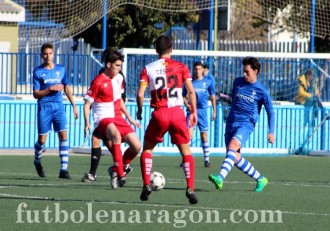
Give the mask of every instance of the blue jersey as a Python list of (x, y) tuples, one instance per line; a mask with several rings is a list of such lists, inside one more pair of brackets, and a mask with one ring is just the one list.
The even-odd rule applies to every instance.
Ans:
[[(208, 102), (210, 94), (211, 95), (215, 95), (215, 90), (213, 86), (212, 87), (212, 82), (207, 78), (203, 77), (203, 79), (199, 80), (198, 79), (194, 79), (192, 82), (196, 95), (196, 105), (197, 109), (204, 109), (208, 107)], [(184, 88), (183, 91), (183, 96), (185, 97), (187, 94), (186, 88)]]
[(234, 80), (233, 86), (232, 97), (232, 103), (230, 112), (228, 116), (227, 123), (231, 124), (237, 122), (251, 122), (254, 126), (258, 120), (262, 106), (263, 104), (265, 108), (268, 116), (269, 133), (274, 133), (275, 120), (275, 116), (270, 95), (264, 85), (262, 85), (258, 80), (254, 83), (248, 83), (243, 76)]
[(206, 78), (210, 80), (213, 88), (214, 88), (214, 92), (215, 90), (215, 77), (214, 76), (210, 74), (210, 71), (208, 74), (203, 77)]
[[(33, 90), (42, 90), (46, 89), (51, 86), (59, 84), (68, 85), (68, 77), (66, 73), (65, 67), (62, 65), (55, 64), (53, 69), (47, 69), (42, 65), (41, 65), (34, 69), (33, 74)], [(39, 103), (52, 102), (62, 102), (63, 100), (62, 92), (60, 91), (53, 91), (38, 100)]]

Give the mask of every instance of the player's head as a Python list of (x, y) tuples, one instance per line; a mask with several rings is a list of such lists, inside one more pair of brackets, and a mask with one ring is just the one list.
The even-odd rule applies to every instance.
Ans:
[(111, 78), (115, 76), (120, 72), (122, 63), (124, 62), (124, 57), (119, 51), (115, 50), (110, 50), (112, 51), (107, 52), (104, 57), (105, 67), (105, 74)]
[(41, 54), (44, 53), (45, 50), (48, 49), (52, 49), (53, 51), (54, 47), (53, 44), (49, 43), (44, 43), (41, 47)]
[(111, 49), (106, 49), (103, 54), (104, 57), (103, 58), (105, 63), (113, 63), (119, 60), (122, 62), (124, 62), (124, 56), (117, 50), (112, 49), (110, 48)]
[(206, 75), (208, 75), (209, 71), (209, 67), (208, 64), (203, 64), (204, 72), (203, 74)]
[(114, 52), (114, 49), (110, 47), (108, 47), (102, 52), (101, 61), (102, 63), (105, 62), (105, 57), (108, 53), (113, 52)]
[(165, 35), (162, 35), (158, 37), (155, 42), (155, 46), (156, 52), (160, 55), (168, 54), (171, 53), (172, 49), (172, 42), (171, 38)]
[(41, 57), (46, 65), (49, 64), (53, 63), (54, 57), (55, 53), (54, 55), (54, 48), (53, 44), (49, 43), (44, 43), (41, 47)]
[(250, 66), (252, 69), (257, 71), (257, 75), (259, 73), (261, 66), (261, 65), (258, 59), (253, 57), (247, 57), (243, 59), (242, 63), (244, 66), (249, 65), (250, 65)]
[(200, 62), (198, 61), (194, 63), (193, 66), (193, 72), (194, 78), (199, 78), (203, 77), (204, 67), (204, 65)]
[(242, 63), (244, 67), (243, 69), (244, 77), (247, 82), (252, 83), (256, 82), (258, 73), (259, 73), (261, 66), (260, 62), (256, 58), (252, 57), (247, 57), (243, 59)]

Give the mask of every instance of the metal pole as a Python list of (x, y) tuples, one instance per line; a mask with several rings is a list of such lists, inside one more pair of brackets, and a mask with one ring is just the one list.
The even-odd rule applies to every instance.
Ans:
[[(211, 6), (209, 10), (210, 14), (209, 19), (209, 30), (208, 49), (209, 51), (213, 50), (213, 40), (214, 18), (214, 0), (211, 0)], [(212, 73), (213, 66), (212, 64), (213, 62), (212, 57), (210, 57), (208, 58), (209, 66), (209, 72)]]
[(215, 51), (218, 50), (218, 0), (213, 0), (215, 1), (214, 16), (214, 49)]
[[(270, 48), (271, 38), (271, 26), (270, 22), (271, 18), (270, 16), (271, 12), (270, 14), (271, 10), (271, 7), (269, 7), (267, 11), (267, 30), (268, 28), (267, 39), (268, 45)], [(269, 47), (269, 51), (271, 51), (270, 49)]]
[(231, 2), (232, 1), (228, 0), (227, 5), (227, 31), (230, 31), (231, 28), (230, 27), (231, 23), (230, 25), (231, 15)]
[(103, 50), (106, 49), (107, 39), (107, 0), (104, 0), (103, 3), (103, 13), (102, 30), (102, 48)]
[(314, 34), (315, 36), (315, 16), (316, 4), (316, 0), (312, 0), (311, 5), (311, 23), (310, 28), (311, 26), (310, 31), (310, 53), (314, 53), (314, 49), (315, 39)]
[(214, 4), (214, 0), (211, 0), (211, 8), (209, 10), (209, 31), (208, 46), (208, 50), (213, 50), (213, 36), (214, 20), (214, 8), (213, 10)]
[[(312, 0), (311, 3), (311, 23), (310, 28), (311, 26), (310, 33), (310, 53), (314, 53), (315, 39), (315, 33), (316, 13), (316, 0)], [(320, 143), (321, 141), (320, 148), (322, 150), (326, 149), (325, 148), (326, 139), (325, 138), (326, 134), (325, 130), (326, 128), (324, 123), (322, 123), (321, 130), (321, 136)], [(326, 114), (325, 109), (322, 108), (321, 111), (321, 118), (325, 118)]]

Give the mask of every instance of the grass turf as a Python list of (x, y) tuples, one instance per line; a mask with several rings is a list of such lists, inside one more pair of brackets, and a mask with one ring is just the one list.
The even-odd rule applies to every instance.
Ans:
[[(185, 182), (183, 171), (179, 166), (181, 157), (162, 157), (154, 156), (153, 161), (153, 171), (162, 172), (166, 179), (165, 189), (152, 193), (148, 202), (141, 202), (139, 198), (142, 185), (139, 162), (139, 158), (135, 159), (132, 164), (135, 170), (129, 175), (126, 186), (115, 190), (110, 188), (107, 169), (112, 160), (109, 156), (103, 156), (97, 174), (97, 181), (92, 183), (85, 183), (81, 182), (82, 175), (89, 170), (90, 156), (70, 156), (69, 170), (72, 180), (58, 179), (59, 157), (45, 155), (42, 160), (43, 165), (47, 173), (47, 178), (39, 178), (34, 169), (32, 156), (1, 156), (0, 187), (0, 201), (1, 209), (0, 230), (103, 230), (107, 229), (122, 230), (174, 230), (178, 228), (182, 230), (300, 230), (328, 230), (330, 223), (330, 208), (329, 204), (330, 182), (330, 158), (322, 157), (291, 156), (287, 157), (247, 157), (254, 167), (267, 177), (270, 183), (262, 193), (254, 193), (255, 181), (235, 168), (231, 172), (226, 179), (222, 191), (218, 191), (207, 179), (208, 174), (217, 172), (224, 157), (211, 157), (211, 168), (203, 168), (203, 160), (200, 156), (195, 158), (195, 180), (196, 192), (200, 202), (196, 205), (190, 205), (185, 195)], [(19, 218), (19, 205), (23, 211)], [(275, 212), (273, 218), (269, 215), (271, 211)]]

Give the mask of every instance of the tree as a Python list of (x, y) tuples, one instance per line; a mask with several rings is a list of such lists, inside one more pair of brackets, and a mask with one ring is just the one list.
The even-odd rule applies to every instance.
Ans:
[[(152, 9), (137, 5), (129, 4), (117, 6), (113, 5), (109, 6), (110, 10), (107, 15), (107, 45), (118, 48), (125, 47), (150, 47), (156, 37), (163, 33), (170, 27), (177, 24), (187, 27), (192, 23), (198, 22), (199, 18), (198, 7), (190, 0), (181, 0), (167, 5), (168, 9), (156, 8), (165, 2), (161, 0), (155, 0), (150, 3), (145, 4), (155, 7)], [(47, 20), (51, 20), (57, 23), (66, 25), (61, 37), (70, 37), (74, 35), (75, 38), (82, 38), (94, 47), (101, 47), (102, 29), (103, 0), (81, 0), (77, 1), (67, 0), (26, 0), (26, 8), (31, 12), (35, 19), (40, 19), (47, 14)], [(182, 9), (175, 9), (182, 12), (173, 12), (173, 10), (181, 5)], [(108, 5), (113, 3), (108, 0)], [(161, 11), (172, 9), (172, 11)]]
[[(293, 1), (287, 0), (278, 1), (272, 0), (256, 0), (262, 9), (263, 12), (262, 15), (268, 15), (270, 20), (267, 22), (267, 17), (259, 18), (255, 26), (262, 26), (270, 22), (277, 23), (276, 18), (278, 15), (278, 10), (282, 10), (286, 8), (290, 8), (290, 13), (286, 17), (282, 17), (282, 28), (290, 31), (294, 31), (303, 37), (307, 37), (310, 35), (311, 27), (311, 0), (297, 0)], [(315, 35), (315, 52), (330, 52), (329, 26), (329, 22), (328, 18), (330, 14), (330, 2), (325, 0), (316, 0), (316, 15), (314, 27), (315, 29), (314, 37)]]
[(235, 0), (232, 4), (232, 12), (230, 21), (231, 23), (231, 28), (230, 35), (225, 37), (225, 39), (244, 40), (262, 41), (266, 41), (267, 37), (265, 36), (266, 26), (268, 25), (261, 24), (257, 26), (256, 27), (258, 21), (257, 21), (255, 17), (247, 11), (245, 9), (246, 0)]
[[(108, 13), (107, 20), (107, 45), (113, 47), (119, 48), (124, 47), (138, 48), (139, 47), (149, 48), (152, 44), (155, 38), (166, 31), (170, 27), (177, 24), (187, 27), (192, 23), (197, 23), (199, 14), (191, 12), (183, 13), (164, 12), (164, 11), (150, 9), (143, 7), (132, 5), (124, 5)], [(101, 20), (80, 34), (75, 37), (82, 37), (89, 43), (96, 47), (100, 47), (101, 43), (101, 36), (102, 30)]]

